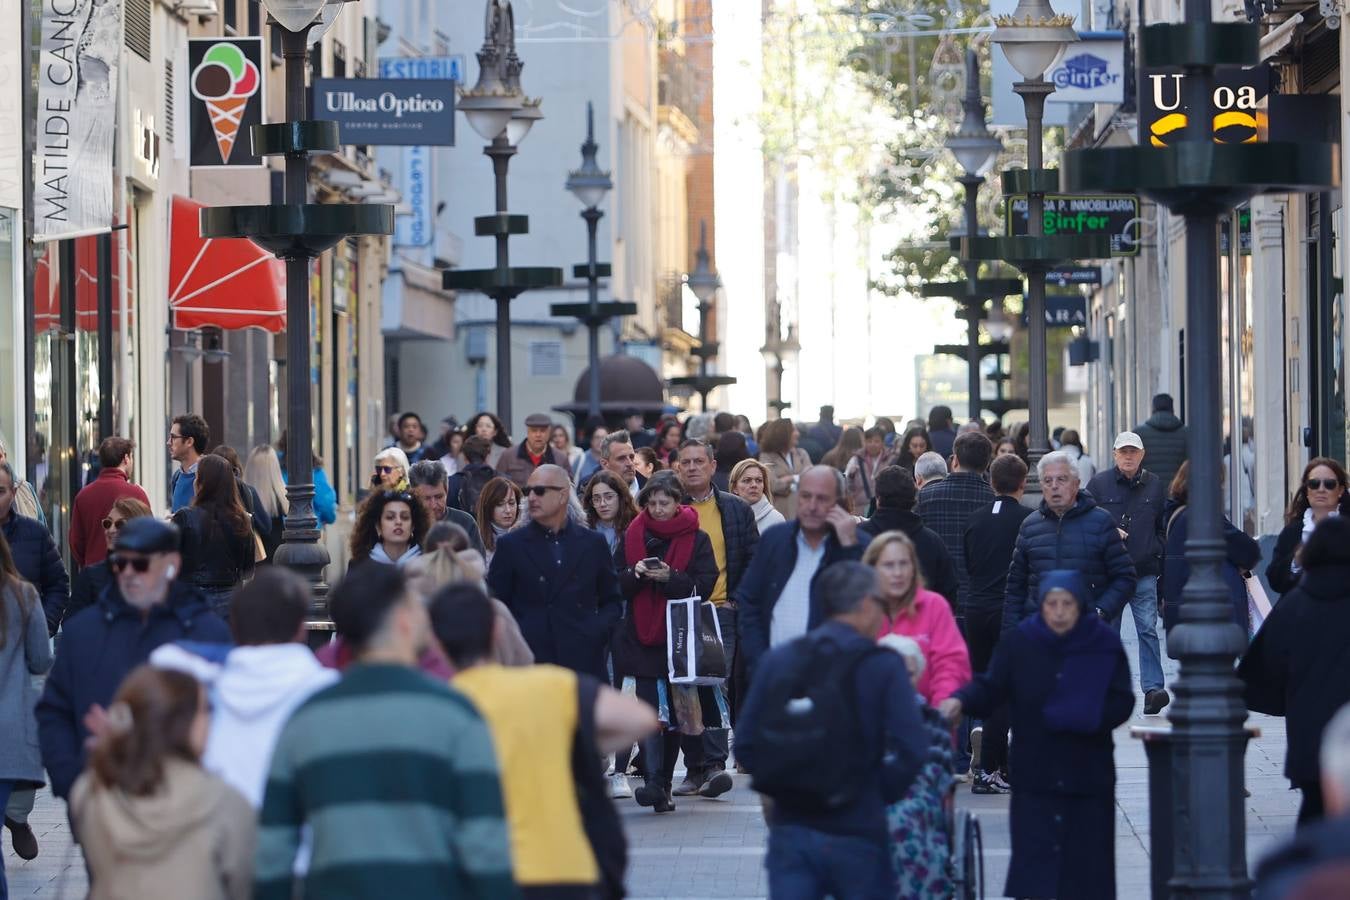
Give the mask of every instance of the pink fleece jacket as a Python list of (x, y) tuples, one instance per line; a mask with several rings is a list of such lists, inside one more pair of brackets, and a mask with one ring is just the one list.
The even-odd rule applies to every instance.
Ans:
[(949, 605), (942, 595), (921, 588), (917, 593), (911, 610), (886, 623), (878, 637), (894, 634), (910, 637), (918, 643), (926, 658), (926, 666), (916, 688), (931, 706), (935, 707), (972, 679), (972, 671), (966, 644), (957, 627)]

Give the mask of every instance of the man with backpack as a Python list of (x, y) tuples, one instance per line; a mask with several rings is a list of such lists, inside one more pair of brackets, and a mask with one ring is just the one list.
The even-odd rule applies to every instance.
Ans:
[(752, 777), (752, 787), (768, 799), (769, 844), (766, 859), (770, 897), (833, 897), (849, 900), (895, 898), (897, 890), (889, 856), (885, 806), (900, 799), (913, 781), (927, 753), (927, 737), (905, 663), (899, 655), (877, 647), (876, 639), (884, 621), (875, 570), (859, 562), (845, 561), (830, 566), (817, 579), (826, 621), (804, 636), (769, 651), (760, 662), (737, 724), (736, 756)]
[(492, 449), (492, 443), (486, 438), (476, 435), (466, 438), (461, 451), (468, 463), (449, 479), (447, 493), (448, 505), (472, 516), (476, 515), (478, 498), (484, 486), (497, 475), (496, 470), (486, 462)]

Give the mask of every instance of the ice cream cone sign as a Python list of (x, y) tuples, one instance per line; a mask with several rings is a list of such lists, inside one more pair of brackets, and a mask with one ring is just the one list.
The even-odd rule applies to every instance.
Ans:
[(250, 101), (260, 90), (261, 78), (258, 65), (248, 57), (242, 48), (232, 41), (220, 41), (212, 44), (192, 71), (190, 85), (192, 95), (203, 103), (219, 156), (219, 161), (206, 164), (229, 165), (236, 143), (242, 136), (245, 115)]

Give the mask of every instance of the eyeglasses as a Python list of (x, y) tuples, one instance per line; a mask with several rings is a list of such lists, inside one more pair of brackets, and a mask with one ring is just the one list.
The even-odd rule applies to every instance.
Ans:
[(137, 573), (142, 574), (147, 573), (152, 560), (148, 557), (128, 557), (115, 555), (109, 558), (109, 565), (112, 572), (119, 575), (129, 566)]
[(1340, 486), (1340, 482), (1336, 478), (1326, 479), (1320, 479), (1310, 478), (1305, 483), (1308, 490), (1324, 490), (1331, 491)]
[(563, 491), (567, 488), (559, 486), (535, 485), (524, 489), (525, 494), (540, 497), (544, 497), (550, 491)]
[(102, 527), (105, 531), (115, 529), (119, 531), (122, 529), (128, 520), (126, 519), (120, 519), (115, 521), (110, 518), (105, 517), (101, 523)]
[(376, 474), (385, 475), (393, 473), (398, 467), (394, 466), (387, 466), (377, 465), (373, 467)]
[(184, 439), (183, 435), (170, 432), (167, 437), (170, 442)]

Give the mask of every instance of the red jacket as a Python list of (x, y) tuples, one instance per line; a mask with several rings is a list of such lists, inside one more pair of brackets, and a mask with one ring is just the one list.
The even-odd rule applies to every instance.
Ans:
[(130, 482), (124, 472), (117, 468), (103, 468), (96, 479), (79, 491), (74, 500), (68, 537), (73, 559), (80, 568), (102, 562), (107, 557), (107, 544), (102, 522), (116, 501), (124, 497), (134, 497), (149, 506), (149, 499), (141, 487)]

